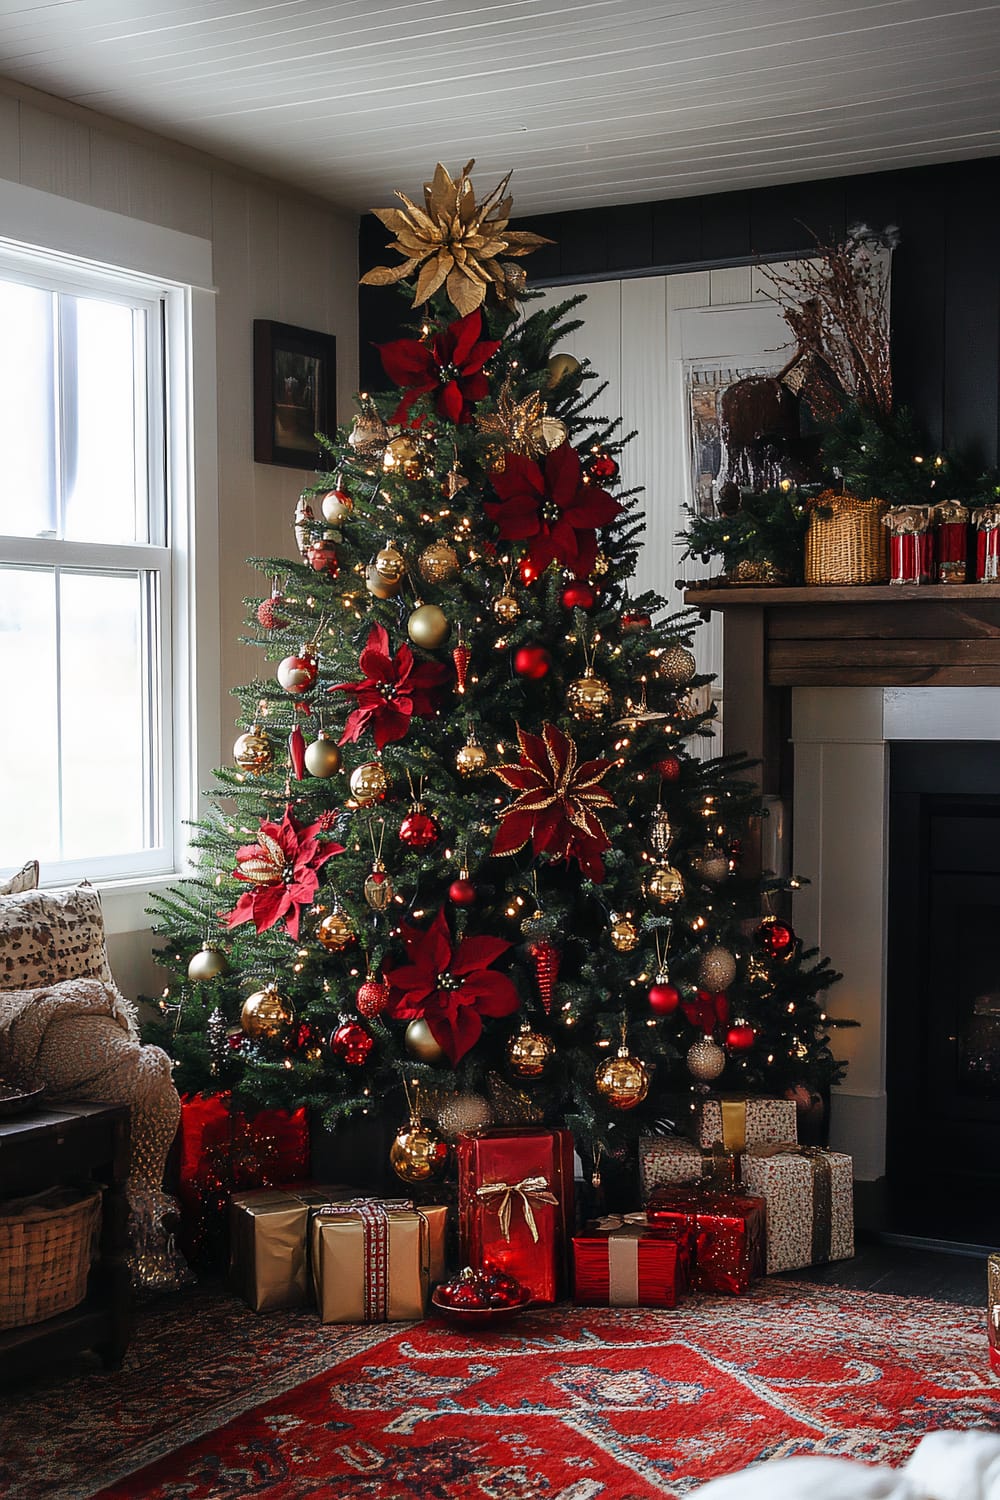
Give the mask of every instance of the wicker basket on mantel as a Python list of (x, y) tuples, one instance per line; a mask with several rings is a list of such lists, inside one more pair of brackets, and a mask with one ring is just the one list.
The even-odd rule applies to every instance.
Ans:
[(805, 542), (804, 579), (808, 586), (883, 584), (889, 579), (889, 554), (888, 537), (882, 521), (889, 503), (880, 499), (863, 499), (847, 493), (825, 490), (813, 500)]
[(84, 1299), (101, 1216), (101, 1192), (58, 1187), (25, 1199), (0, 1202), (0, 1329), (21, 1327), (42, 1321), (76, 1307)]

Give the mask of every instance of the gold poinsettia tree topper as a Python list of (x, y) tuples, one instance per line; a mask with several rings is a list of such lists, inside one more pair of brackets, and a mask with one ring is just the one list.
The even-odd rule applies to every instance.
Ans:
[(507, 229), (513, 198), (505, 195), (510, 173), (478, 204), (469, 175), (475, 161), (469, 160), (456, 182), (442, 164), (437, 164), (432, 183), (425, 183), (423, 210), (399, 190), (396, 194), (404, 208), (374, 209), (375, 215), (396, 237), (389, 247), (406, 257), (397, 267), (376, 267), (361, 278), (362, 285), (383, 286), (395, 284), (421, 267), (412, 306), (424, 304), (441, 287), (460, 315), (464, 317), (482, 305), (488, 288), (492, 285), (499, 300), (510, 308), (525, 279), (522, 268), (503, 264), (499, 257), (520, 257), (551, 241), (532, 233)]

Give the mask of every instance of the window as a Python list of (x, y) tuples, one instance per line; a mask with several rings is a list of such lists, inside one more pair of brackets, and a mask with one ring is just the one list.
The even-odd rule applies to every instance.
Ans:
[[(211, 728), (216, 705), (196, 724), (194, 598), (199, 587), (217, 595), (217, 583), (195, 567), (195, 487), (199, 471), (194, 442), (195, 348), (192, 312), (197, 289), (68, 254), (0, 241), (0, 616), (0, 871), (38, 856), (45, 884), (80, 879), (142, 881), (180, 869), (183, 853), (182, 821), (191, 817), (204, 757), (194, 751)], [(88, 215), (87, 231), (120, 230), (134, 221), (58, 200), (58, 213)], [(189, 239), (137, 225), (142, 238)], [(210, 524), (215, 494), (199, 497)]]

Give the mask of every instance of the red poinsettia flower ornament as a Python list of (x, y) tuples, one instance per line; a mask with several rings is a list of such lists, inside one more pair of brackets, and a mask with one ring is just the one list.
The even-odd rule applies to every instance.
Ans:
[(482, 367), (500, 347), (500, 340), (481, 340), (482, 318), (478, 309), (434, 335), (429, 344), (419, 340), (401, 339), (379, 346), (383, 367), (390, 378), (407, 392), (391, 420), (398, 422), (406, 420), (411, 406), (421, 395), (434, 393), (437, 413), (458, 425), (471, 419), (473, 405), (488, 395), (490, 386)]
[(698, 988), (694, 999), (682, 1002), (681, 1008), (688, 1022), (707, 1035), (711, 1034), (716, 1024), (728, 1024), (730, 1012), (728, 997), (723, 991), (714, 993)]
[(502, 472), (491, 474), (491, 482), (500, 500), (483, 505), (488, 516), (498, 525), (501, 539), (528, 542), (527, 558), (537, 575), (555, 560), (571, 570), (578, 579), (591, 574), (597, 557), (596, 528), (607, 525), (621, 513), (623, 507), (606, 491), (592, 484), (584, 484), (580, 457), (572, 446), (564, 442), (539, 462), (517, 454), (506, 454)]
[(599, 783), (614, 763), (603, 758), (579, 763), (576, 743), (556, 726), (546, 722), (540, 736), (517, 729), (521, 755), (519, 763), (494, 767), (495, 774), (520, 794), (503, 816), (491, 851), (494, 856), (515, 853), (531, 841), (534, 855), (547, 854), (552, 862), (576, 858), (584, 874), (599, 884), (606, 874), (601, 856), (611, 843), (595, 809), (614, 805), (614, 798)]
[(491, 967), (512, 945), (505, 940), (484, 935), (461, 938), (457, 943), (452, 940), (443, 908), (427, 931), (402, 924), (401, 931), (410, 962), (383, 973), (391, 993), (384, 1013), (400, 1021), (423, 1018), (453, 1067), (477, 1043), (482, 1031), (483, 1017), (504, 1017), (516, 1011), (520, 1001), (512, 979)]
[(333, 817), (328, 813), (312, 824), (300, 828), (292, 815), (287, 807), (280, 824), (262, 819), (256, 843), (237, 849), (235, 877), (252, 885), (253, 889), (243, 894), (232, 911), (226, 914), (228, 927), (233, 927), (252, 920), (261, 933), (283, 920), (289, 936), (298, 940), (301, 909), (311, 904), (319, 884), (318, 870), (333, 856), (343, 852), (344, 846), (332, 841), (320, 843), (318, 836), (330, 827)]
[(335, 684), (329, 691), (354, 694), (357, 706), (349, 714), (339, 744), (357, 741), (368, 728), (372, 730), (377, 748), (381, 751), (386, 744), (402, 739), (408, 732), (412, 715), (431, 716), (436, 706), (437, 691), (449, 678), (449, 670), (442, 664), (430, 661), (417, 661), (410, 647), (404, 644), (391, 656), (388, 633), (382, 625), (375, 624), (359, 657), (359, 667), (364, 676), (359, 682)]

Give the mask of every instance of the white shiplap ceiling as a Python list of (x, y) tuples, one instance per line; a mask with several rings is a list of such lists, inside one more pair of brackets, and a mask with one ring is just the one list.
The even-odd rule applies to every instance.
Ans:
[(570, 0), (225, 0), (0, 0), (0, 74), (297, 185), (355, 210), (386, 204), (397, 186), (415, 192), (438, 158), (455, 168), (474, 155), (483, 186), (512, 166), (518, 214), (629, 202), (1000, 153), (1000, 0)]

